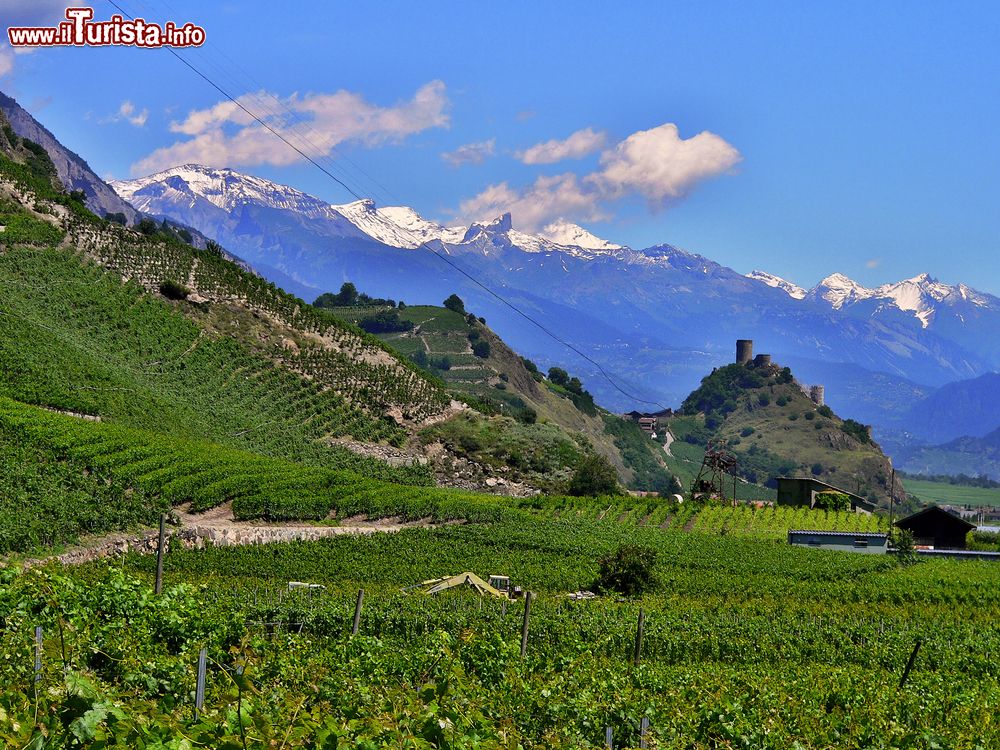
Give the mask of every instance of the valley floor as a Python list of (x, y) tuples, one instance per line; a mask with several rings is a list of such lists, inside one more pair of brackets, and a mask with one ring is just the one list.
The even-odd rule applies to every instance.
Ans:
[[(610, 726), (616, 747), (637, 747), (642, 719), (648, 720), (647, 746), (666, 748), (884, 748), (993, 747), (1000, 741), (994, 710), (1000, 689), (993, 663), (1000, 644), (1000, 568), (984, 562), (929, 561), (902, 567), (894, 558), (792, 548), (773, 539), (678, 531), (691, 525), (630, 522), (604, 507), (592, 513), (510, 511), (497, 521), (278, 544), (171, 551), (166, 558), (166, 592), (151, 596), (155, 558), (144, 554), (68, 568), (53, 564), (25, 572), (0, 568), (0, 681), (0, 737), (7, 746), (158, 747), (601, 747)], [(564, 594), (592, 586), (601, 556), (628, 542), (656, 549), (659, 589), (640, 598), (570, 601)], [(505, 575), (533, 593), (525, 657), (519, 656), (525, 601), (504, 602), (461, 592), (438, 599), (400, 591), (415, 582), (465, 571)], [(195, 713), (198, 654), (206, 648), (207, 679), (203, 706)], [(645, 622), (638, 666), (633, 662), (640, 609)], [(311, 593), (288, 591), (292, 580), (325, 585)], [(357, 635), (351, 633), (359, 588), (365, 590)], [(35, 631), (41, 626), (41, 672), (35, 672)], [(921, 644), (904, 687), (899, 683), (915, 644)]]

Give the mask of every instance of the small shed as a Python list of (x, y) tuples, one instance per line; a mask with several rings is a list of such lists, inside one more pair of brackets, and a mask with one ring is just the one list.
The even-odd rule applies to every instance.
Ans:
[(888, 548), (887, 533), (849, 532), (796, 530), (789, 530), (788, 535), (788, 543), (794, 546), (798, 546), (870, 554), (885, 554)]
[(876, 509), (875, 505), (866, 499), (856, 494), (811, 477), (780, 477), (776, 480), (778, 484), (777, 495), (777, 504), (813, 508), (816, 504), (816, 496), (824, 492), (835, 492), (843, 494), (849, 498), (852, 512), (870, 514)]
[(974, 524), (948, 512), (936, 505), (932, 505), (895, 523), (896, 527), (910, 531), (913, 537), (915, 546), (935, 550), (945, 549), (962, 550), (966, 548), (966, 536), (977, 527)]

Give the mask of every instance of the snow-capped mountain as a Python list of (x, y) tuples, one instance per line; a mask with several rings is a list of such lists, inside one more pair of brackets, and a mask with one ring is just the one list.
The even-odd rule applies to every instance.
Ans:
[(860, 306), (866, 314), (878, 312), (890, 308), (907, 313), (919, 321), (923, 328), (929, 328), (942, 313), (950, 312), (963, 320), (966, 312), (993, 311), (1000, 312), (1000, 299), (977, 291), (964, 284), (950, 285), (941, 282), (924, 272), (915, 277), (869, 289), (841, 274), (834, 274), (824, 279), (804, 296), (824, 300), (837, 310)]
[[(704, 257), (666, 244), (638, 250), (616, 244), (568, 222), (553, 222), (538, 235), (519, 231), (510, 214), (466, 226), (448, 226), (428, 220), (409, 207), (380, 207), (367, 200), (335, 206), (297, 190), (231, 170), (186, 165), (145, 178), (114, 183), (115, 190), (144, 211), (190, 224), (254, 264), (262, 273), (309, 300), (350, 280), (370, 294), (415, 302), (439, 302), (455, 291), (523, 354), (551, 364), (574, 365), (571, 354), (554, 355), (552, 340), (471, 281), (470, 276), (517, 304), (550, 330), (560, 331), (627, 378), (637, 392), (667, 403), (686, 396), (708, 366), (729, 361), (733, 339), (749, 337), (778, 360), (795, 357), (813, 371), (803, 377), (826, 384), (828, 397), (847, 413), (872, 401), (871, 372), (905, 388), (932, 387), (1000, 368), (1000, 300), (962, 285), (949, 286), (924, 275), (872, 289), (834, 273), (809, 290), (761, 270), (744, 275)], [(595, 376), (592, 388), (609, 406), (628, 405)], [(422, 248), (426, 242), (450, 259), (451, 266)], [(574, 364), (585, 377), (593, 368), (583, 360)]]
[(562, 218), (545, 226), (540, 234), (545, 238), (559, 245), (578, 247), (598, 251), (610, 251), (619, 250), (624, 247), (597, 237), (587, 230)]
[(807, 291), (799, 286), (778, 276), (759, 270), (753, 270), (746, 277), (763, 283), (770, 287), (779, 289), (785, 292), (794, 299), (802, 300), (807, 295)]

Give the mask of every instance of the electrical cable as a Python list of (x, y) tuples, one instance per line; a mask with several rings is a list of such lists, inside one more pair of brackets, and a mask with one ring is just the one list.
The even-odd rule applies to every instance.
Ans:
[[(555, 341), (573, 352), (594, 366), (607, 382), (620, 394), (638, 403), (657, 406), (664, 410), (668, 407), (658, 402), (639, 398), (622, 388), (601, 364), (572, 344), (560, 337), (540, 322), (476, 278), (445, 255), (431, 247), (428, 240), (421, 241), (416, 235), (405, 227), (400, 227), (419, 242), (415, 249), (426, 249), (439, 259), (464, 276), (477, 286), (532, 324)], [(354, 189), (315, 159), (293, 143), (264, 120), (172, 48), (166, 47), (167, 51), (198, 76), (255, 121), (339, 185), (358, 201), (365, 200)], [(106, 0), (127, 18), (133, 19), (115, 0)]]

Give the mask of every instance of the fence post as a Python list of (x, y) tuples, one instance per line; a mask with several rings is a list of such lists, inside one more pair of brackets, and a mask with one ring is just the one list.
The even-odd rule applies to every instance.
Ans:
[(530, 609), (532, 600), (534, 596), (532, 592), (528, 591), (525, 595), (525, 604), (522, 627), (521, 640), (520, 655), (522, 659), (525, 657), (528, 643)]
[(198, 720), (199, 714), (204, 704), (207, 661), (207, 648), (202, 648), (199, 653), (197, 668), (196, 697), (195, 700), (195, 720)]
[(154, 592), (157, 596), (162, 592), (163, 576), (163, 561), (165, 542), (165, 526), (166, 514), (160, 513), (159, 527), (156, 572)]
[(605, 726), (605, 747), (609, 750), (613, 749), (613, 739), (612, 728), (609, 726)]
[(647, 740), (647, 736), (649, 725), (649, 717), (643, 716), (640, 723), (639, 734), (639, 748), (648, 748)]
[(352, 630), (352, 635), (357, 635), (359, 631), (361, 614), (362, 610), (364, 594), (364, 589), (359, 589), (354, 616)]
[(645, 616), (644, 609), (640, 608), (637, 625), (633, 657), (633, 664), (638, 667), (641, 657), (641, 651), (644, 629), (644, 624)]
[(41, 682), (42, 678), (42, 656), (43, 634), (42, 626), (36, 626), (34, 631), (35, 649), (34, 669), (35, 671), (35, 684)]
[(900, 689), (904, 687), (914, 663), (922, 642), (922, 638), (918, 638), (910, 655), (899, 684)]

